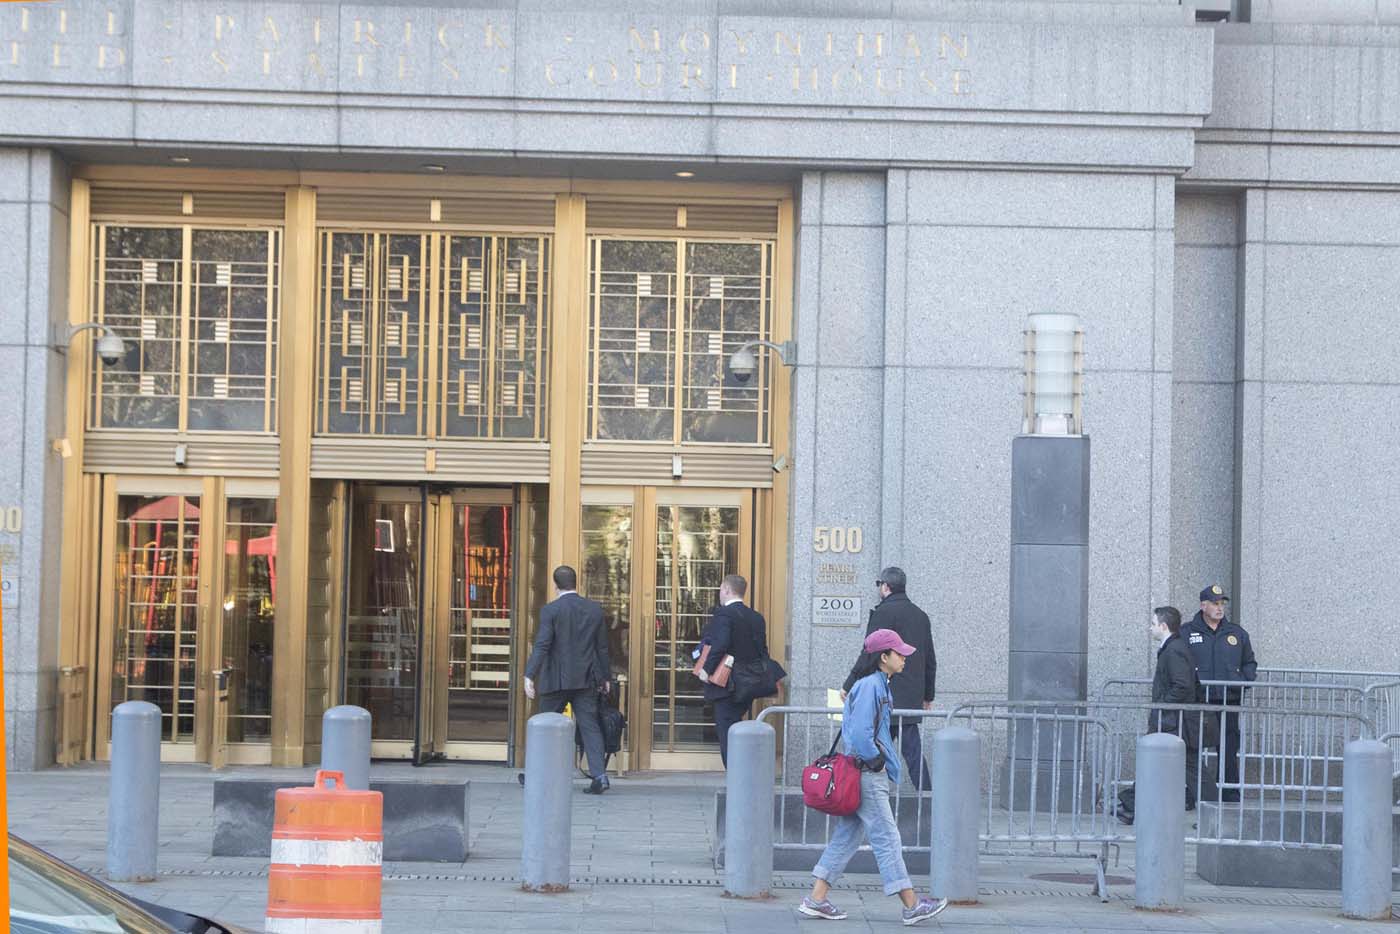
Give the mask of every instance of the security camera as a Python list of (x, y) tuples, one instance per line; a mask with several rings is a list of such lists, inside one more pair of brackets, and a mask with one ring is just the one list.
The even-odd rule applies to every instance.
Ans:
[(729, 369), (737, 382), (746, 383), (757, 370), (757, 359), (752, 350), (742, 348), (731, 355), (729, 362)]
[(95, 347), (96, 352), (104, 365), (113, 366), (120, 362), (126, 354), (126, 347), (123, 341), (115, 334), (109, 331), (101, 336), (96, 342)]

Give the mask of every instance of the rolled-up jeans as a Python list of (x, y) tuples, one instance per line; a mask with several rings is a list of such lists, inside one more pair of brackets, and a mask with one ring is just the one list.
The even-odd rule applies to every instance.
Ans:
[(861, 771), (861, 798), (857, 812), (836, 819), (832, 835), (812, 874), (834, 886), (860, 846), (862, 833), (869, 839), (883, 882), (884, 894), (890, 895), (913, 887), (903, 858), (900, 835), (890, 805), (890, 784), (884, 770), (877, 772)]

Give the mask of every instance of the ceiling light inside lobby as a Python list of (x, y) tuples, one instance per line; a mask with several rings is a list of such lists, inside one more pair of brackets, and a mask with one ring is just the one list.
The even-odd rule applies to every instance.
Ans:
[(690, 178), (694, 177), (695, 173), (691, 171), (678, 171), (674, 173), (675, 177), (682, 178)]
[(440, 173), (445, 171), (445, 166), (441, 164), (423, 164), (419, 167), (424, 171), (432, 173)]
[(181, 155), (170, 156), (170, 162), (176, 164), (187, 164), (191, 162), (190, 157)]

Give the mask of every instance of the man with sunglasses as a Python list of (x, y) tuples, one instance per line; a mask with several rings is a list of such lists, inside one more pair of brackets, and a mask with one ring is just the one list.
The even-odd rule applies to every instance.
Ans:
[[(867, 635), (881, 629), (892, 630), (916, 650), (907, 660), (904, 670), (890, 679), (890, 687), (896, 709), (932, 709), (935, 693), (936, 661), (929, 618), (906, 594), (907, 575), (900, 567), (884, 568), (876, 582), (882, 601), (870, 612)], [(891, 724), (892, 738), (900, 743), (901, 754), (909, 768), (909, 775), (916, 788), (922, 791), (931, 788), (931, 776), (922, 752), (918, 719), (895, 717)], [(856, 679), (855, 667), (842, 686), (843, 701)]]

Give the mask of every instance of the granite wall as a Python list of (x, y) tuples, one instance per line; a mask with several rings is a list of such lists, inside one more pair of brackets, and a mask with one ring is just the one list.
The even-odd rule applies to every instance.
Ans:
[[(892, 170), (884, 174), (810, 173), (803, 178), (796, 321), (799, 350), (795, 419), (792, 647), (798, 701), (821, 702), (826, 688), (838, 686), (859, 647), (859, 631), (812, 624), (812, 598), (850, 592), (874, 603), (873, 581), (881, 565), (898, 564), (909, 573), (909, 594), (932, 616), (939, 655), (939, 703), (1005, 695), (1009, 600), (1010, 440), (1020, 431), (1022, 330), (1032, 310), (1074, 311), (1086, 330), (1085, 421), (1093, 440), (1090, 610), (1090, 685), (1114, 675), (1140, 674), (1148, 664), (1145, 612), (1169, 590), (1172, 413), (1174, 182), (1171, 176), (959, 170)], [(812, 550), (815, 527), (861, 526), (865, 551), (841, 559)], [(856, 583), (843, 589), (842, 572)]]
[(51, 764), (54, 755), (55, 699), (58, 629), (57, 583), (61, 534), (61, 460), (51, 449), (51, 440), (63, 436), (64, 360), (52, 347), (51, 322), (66, 318), (69, 177), (66, 165), (49, 151), (38, 149), (0, 149), (0, 228), (7, 232), (10, 245), (0, 253), (0, 426), (0, 578), (3, 582), (3, 646), (7, 767), (29, 769)]

